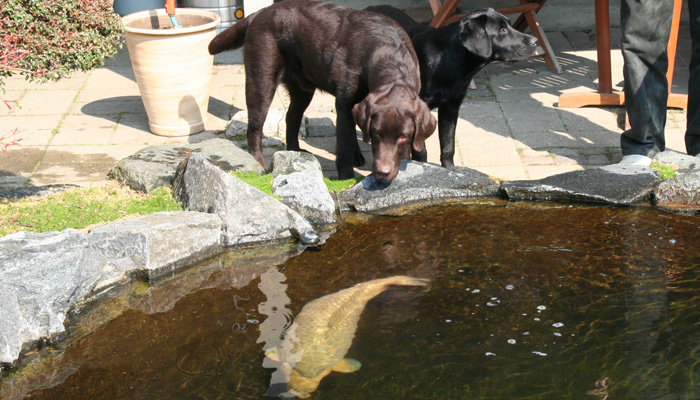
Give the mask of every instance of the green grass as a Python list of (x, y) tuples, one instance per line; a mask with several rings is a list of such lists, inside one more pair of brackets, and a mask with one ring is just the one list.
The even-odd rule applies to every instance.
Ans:
[[(51, 231), (59, 231), (70, 228), (86, 230), (93, 226), (110, 222), (127, 217), (133, 217), (163, 211), (182, 211), (182, 207), (173, 199), (169, 189), (159, 188), (147, 195), (113, 183), (104, 187), (81, 188), (70, 189), (62, 192), (39, 197), (33, 197), (16, 200), (0, 199), (0, 237), (9, 234), (21, 231), (46, 232)], [(237, 171), (233, 175), (271, 196), (272, 174), (261, 175), (250, 171)], [(343, 181), (324, 180), (330, 191), (337, 192), (347, 189), (360, 181), (364, 177), (357, 177)]]
[(260, 175), (252, 171), (235, 171), (231, 173), (236, 177), (240, 179), (244, 182), (260, 190), (266, 194), (273, 197), (279, 199), (279, 197), (273, 196), (271, 191), (271, 187), (273, 180), (273, 178), (271, 174)]
[(655, 171), (659, 174), (660, 179), (666, 180), (668, 179), (672, 179), (676, 177), (676, 168), (671, 165), (661, 164), (657, 162), (653, 162), (649, 167)]
[(82, 229), (98, 224), (114, 221), (122, 218), (150, 214), (161, 211), (182, 211), (181, 207), (172, 197), (169, 189), (161, 188), (157, 189), (150, 194), (144, 194), (125, 188), (114, 185), (104, 187), (82, 188), (72, 189), (38, 198), (34, 197), (17, 200), (0, 200), (0, 236), (20, 231), (32, 231), (36, 232), (59, 231), (69, 228)]
[[(259, 175), (257, 173), (250, 171), (234, 171), (232, 174), (246, 183), (260, 190), (269, 195), (279, 199), (278, 197), (272, 195), (271, 188), (273, 178), (271, 174)], [(330, 192), (339, 192), (347, 189), (353, 186), (364, 178), (363, 175), (346, 180), (340, 181), (324, 178), (324, 182)]]
[(324, 178), (324, 181), (330, 192), (340, 192), (344, 190), (348, 189), (364, 179), (364, 176), (357, 176), (347, 180), (337, 181), (339, 180), (331, 180), (327, 178)]

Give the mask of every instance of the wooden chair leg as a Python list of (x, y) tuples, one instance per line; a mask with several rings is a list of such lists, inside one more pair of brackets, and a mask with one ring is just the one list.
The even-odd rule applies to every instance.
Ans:
[(535, 12), (531, 11), (523, 14), (534, 36), (537, 38), (545, 53), (544, 58), (546, 64), (549, 69), (554, 72), (560, 74), (562, 73), (562, 69), (546, 36), (544, 31), (539, 24), (536, 18)]
[[(514, 28), (522, 32), (528, 27), (528, 23), (526, 19), (524, 14), (521, 14), (513, 24)], [(538, 3), (537, 8), (533, 10), (536, 15), (544, 5), (547, 0), (535, 0), (523, 1), (521, 0), (520, 4), (524, 4), (530, 2), (534, 2)], [(435, 0), (438, 1), (440, 0)]]

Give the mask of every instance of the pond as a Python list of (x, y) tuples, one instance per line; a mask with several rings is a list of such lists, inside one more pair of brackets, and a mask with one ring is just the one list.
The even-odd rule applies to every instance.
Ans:
[[(345, 307), (355, 307), (360, 311), (358, 323), (332, 321), (351, 344), (345, 356), (360, 362), (362, 367), (351, 373), (330, 372), (310, 394), (313, 399), (554, 399), (675, 399), (700, 397), (700, 217), (670, 215), (649, 209), (511, 203), (506, 205), (454, 205), (426, 208), (401, 217), (353, 217), (321, 247), (279, 262), (271, 260), (247, 267), (239, 284), (213, 284), (172, 301), (165, 311), (144, 306), (155, 287), (131, 291), (128, 310), (67, 347), (43, 352), (28, 366), (7, 372), (0, 382), (1, 398), (64, 399), (258, 399), (285, 393), (278, 381), (285, 369), (265, 355), (265, 348), (284, 348), (282, 333), (307, 303), (366, 281), (396, 276), (407, 276), (429, 280), (426, 286), (391, 286), (370, 300), (355, 296)], [(239, 261), (224, 257), (219, 271), (209, 274), (224, 282)], [(309, 318), (338, 318), (320, 315), (334, 306), (329, 301)], [(296, 339), (304, 340), (299, 327)]]

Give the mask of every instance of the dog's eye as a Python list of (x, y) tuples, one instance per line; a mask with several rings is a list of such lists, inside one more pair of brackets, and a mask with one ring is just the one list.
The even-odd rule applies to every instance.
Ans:
[(407, 137), (403, 136), (402, 136), (398, 138), (398, 143), (403, 143), (407, 141)]
[(504, 27), (500, 29), (499, 33), (502, 35), (504, 35), (508, 33), (508, 29)]

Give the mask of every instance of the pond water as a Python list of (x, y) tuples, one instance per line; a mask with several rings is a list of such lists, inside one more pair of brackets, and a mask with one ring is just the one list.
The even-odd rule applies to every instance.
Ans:
[[(280, 343), (281, 332), (308, 302), (363, 282), (400, 275), (429, 279), (428, 286), (391, 286), (361, 308), (358, 325), (346, 327), (353, 342), (346, 354), (363, 365), (354, 373), (331, 372), (310, 395), (316, 399), (554, 399), (700, 399), (700, 217), (675, 216), (648, 209), (593, 207), (512, 203), (505, 206), (444, 206), (425, 209), (400, 217), (361, 217), (347, 223), (323, 245), (280, 263), (271, 261), (245, 271), (239, 285), (214, 284), (173, 301), (165, 311), (134, 307), (66, 348), (47, 352), (29, 366), (8, 372), (0, 382), (0, 398), (50, 399), (258, 399), (281, 392), (263, 350)], [(149, 296), (148, 290), (132, 295), (132, 304), (143, 303)], [(237, 263), (222, 261), (224, 270)], [(224, 280), (225, 271), (211, 273)]]

